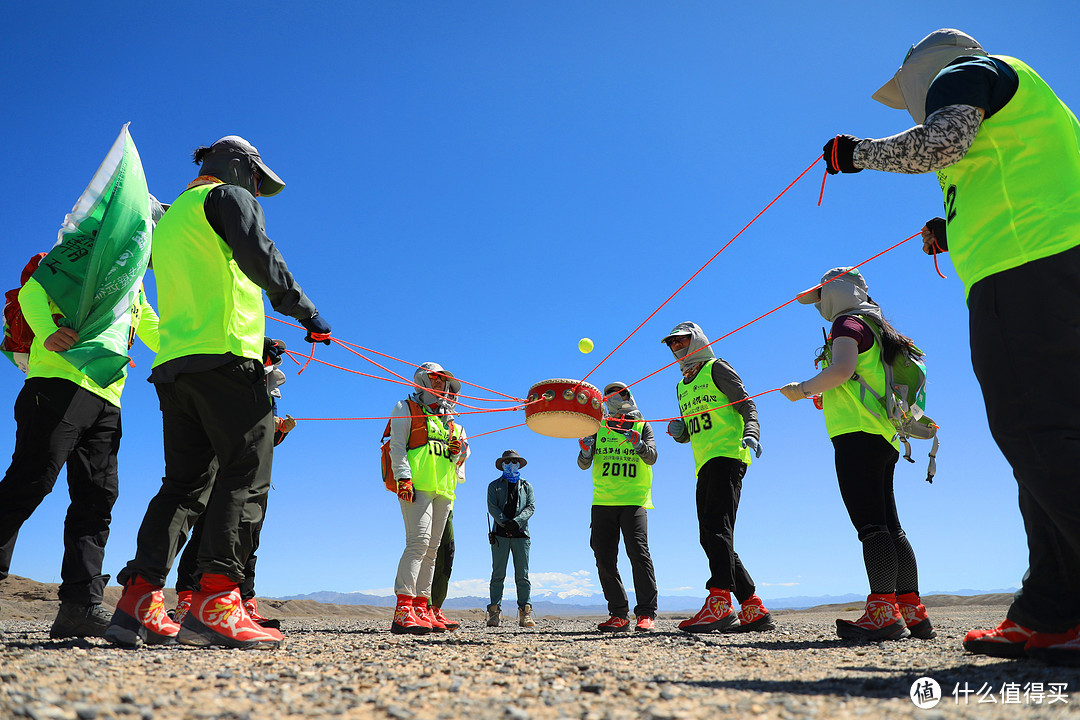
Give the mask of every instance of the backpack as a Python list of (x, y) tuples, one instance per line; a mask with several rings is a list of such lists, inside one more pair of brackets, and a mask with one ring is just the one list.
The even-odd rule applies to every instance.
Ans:
[[(413, 449), (426, 444), (428, 439), (426, 415), (420, 405), (410, 398), (406, 400), (411, 420), (411, 426), (406, 449)], [(382, 437), (380, 454), (381, 458), (381, 475), (385, 488), (389, 491), (397, 493), (397, 485), (393, 474), (389, 447), (392, 419), (388, 421)]]
[(19, 292), (38, 267), (41, 261), (48, 253), (42, 252), (33, 256), (22, 271), (20, 286), (6, 292), (3, 316), (3, 325), (4, 335), (0, 345), (0, 351), (4, 352), (23, 372), (27, 372), (26, 362), (28, 358), (18, 358), (17, 354), (28, 355), (35, 335), (24, 318), (18, 298)]
[[(878, 346), (883, 367), (887, 391), (884, 397), (876, 392), (867, 381), (856, 373), (852, 378), (860, 384), (860, 400), (865, 408), (877, 418), (885, 417), (897, 431), (895, 436), (905, 447), (904, 459), (914, 464), (909, 439), (934, 440), (930, 451), (926, 481), (932, 484), (936, 469), (936, 457), (940, 444), (937, 434), (939, 427), (925, 412), (926, 370), (921, 351), (915, 346), (901, 345), (891, 363), (884, 363), (884, 345), (881, 333), (875, 322), (860, 315), (853, 315), (864, 321), (870, 329)], [(826, 347), (831, 355), (831, 341), (826, 337)]]

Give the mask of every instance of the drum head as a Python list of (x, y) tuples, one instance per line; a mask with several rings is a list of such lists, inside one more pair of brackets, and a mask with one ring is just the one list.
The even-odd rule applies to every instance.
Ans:
[(550, 411), (534, 413), (526, 418), (526, 423), (529, 428), (541, 435), (558, 438), (581, 438), (590, 436), (596, 433), (600, 426), (599, 420), (581, 412), (559, 411)]

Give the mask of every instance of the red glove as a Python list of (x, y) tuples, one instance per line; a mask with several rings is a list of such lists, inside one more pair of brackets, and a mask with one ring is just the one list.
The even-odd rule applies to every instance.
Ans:
[(399, 499), (408, 502), (414, 502), (414, 492), (411, 478), (397, 479), (397, 495)]
[(458, 437), (454, 437), (449, 440), (448, 444), (448, 448), (451, 454), (452, 455), (456, 455), (461, 454), (463, 447), (462, 441)]
[(579, 445), (583, 456), (587, 457), (591, 456), (594, 451), (595, 441), (594, 437), (590, 436), (590, 437), (579, 439)]

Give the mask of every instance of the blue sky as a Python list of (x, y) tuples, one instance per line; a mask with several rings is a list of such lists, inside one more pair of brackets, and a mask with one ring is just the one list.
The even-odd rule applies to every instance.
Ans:
[[(195, 175), (190, 150), (230, 133), (247, 137), (288, 185), (281, 195), (264, 200), (268, 233), (339, 338), (415, 363), (437, 361), (465, 380), (520, 397), (546, 377), (581, 378), (817, 157), (824, 141), (839, 132), (880, 138), (910, 127), (910, 117), (870, 100), (913, 43), (937, 27), (960, 27), (994, 53), (1014, 55), (1031, 64), (1072, 108), (1080, 106), (1074, 35), (1080, 16), (1075, 2), (954, 3), (770, 2), (735, 7), (719, 2), (385, 3), (226, 3), (161, 7), (154, 3), (40, 3), (9, 8), (0, 43), (0, 94), (10, 190), (0, 197), (6, 228), (0, 248), (8, 288), (29, 256), (52, 245), (58, 228), (126, 121), (140, 151), (152, 194), (170, 202)], [(924, 483), (926, 442), (915, 465), (899, 463), (896, 484), (900, 516), (918, 556), (923, 590), (1015, 587), (1027, 565), (1012, 473), (989, 437), (981, 397), (969, 363), (963, 291), (947, 258), (942, 281), (913, 241), (864, 267), (872, 294), (894, 323), (929, 354), (928, 412), (942, 427), (938, 480)], [(672, 360), (658, 339), (678, 321), (695, 320), (712, 340), (794, 297), (832, 266), (857, 264), (917, 231), (942, 205), (936, 179), (874, 173), (829, 178), (822, 207), (816, 206), (823, 168), (818, 165), (590, 377), (598, 383), (638, 380)], [(397, 502), (378, 481), (377, 453), (384, 420), (305, 420), (277, 452), (257, 585), (264, 595), (390, 589), (404, 537)], [(773, 393), (758, 399), (764, 454), (746, 474), (735, 545), (766, 598), (866, 592), (861, 550), (837, 491), (831, 449), (819, 411)], [(529, 460), (524, 472), (537, 491), (531, 574), (536, 592), (599, 593), (588, 537), (591, 476), (575, 467), (576, 441), (547, 438), (520, 427), (476, 439), (455, 511), (458, 550), (452, 594), (485, 594), (490, 565), (483, 500), (499, 453), (513, 447)], [(660, 422), (649, 537), (662, 594), (700, 594), (708, 574), (694, 519), (692, 453), (666, 436)], [(139, 344), (125, 394), (121, 484), (105, 566), (114, 575), (134, 553), (137, 527), (163, 473), (159, 411), (147, 378), (153, 355)], [(823, 322), (812, 308), (792, 304), (715, 345), (754, 394), (811, 376)], [(280, 408), (298, 418), (386, 417), (404, 388), (313, 364), (300, 376), (292, 365)], [(64, 478), (22, 530), (11, 572), (43, 581), (59, 581)], [(675, 367), (632, 388), (646, 418), (675, 414)], [(521, 411), (463, 417), (468, 432), (477, 434), (524, 422)], [(342, 349), (318, 347), (316, 358), (382, 377), (388, 374)], [(12, 407), (23, 379), (13, 367), (0, 372), (0, 405)], [(269, 321), (268, 332), (302, 351), (301, 332)], [(15, 423), (3, 412), (0, 438), (12, 448)], [(597, 343), (589, 356), (576, 349), (585, 335)], [(391, 361), (388, 368), (411, 377), (412, 367)]]

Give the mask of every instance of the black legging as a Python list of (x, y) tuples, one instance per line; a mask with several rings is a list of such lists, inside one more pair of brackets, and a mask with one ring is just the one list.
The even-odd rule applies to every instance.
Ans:
[(862, 543), (864, 560), (871, 594), (918, 593), (918, 576), (915, 556), (898, 519), (893, 489), (893, 474), (899, 454), (882, 436), (861, 432), (853, 432), (834, 437), (835, 462), (840, 491), (850, 518)]

